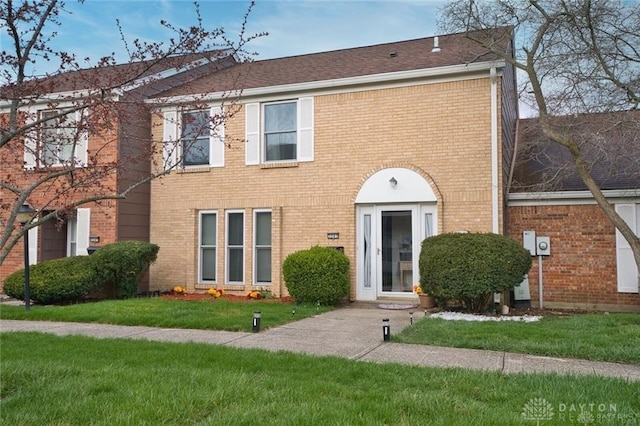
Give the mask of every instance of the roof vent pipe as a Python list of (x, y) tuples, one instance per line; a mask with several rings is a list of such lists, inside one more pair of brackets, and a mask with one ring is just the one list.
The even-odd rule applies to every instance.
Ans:
[(439, 40), (438, 36), (435, 36), (434, 38), (434, 42), (432, 50), (432, 52), (440, 52), (441, 48), (440, 50), (439, 44)]

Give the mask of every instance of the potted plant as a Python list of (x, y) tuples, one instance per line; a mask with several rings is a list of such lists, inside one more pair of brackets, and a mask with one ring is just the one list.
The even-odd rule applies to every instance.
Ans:
[(420, 302), (420, 308), (431, 309), (436, 307), (436, 300), (434, 296), (425, 293), (422, 288), (418, 285), (413, 285), (413, 291), (418, 295)]

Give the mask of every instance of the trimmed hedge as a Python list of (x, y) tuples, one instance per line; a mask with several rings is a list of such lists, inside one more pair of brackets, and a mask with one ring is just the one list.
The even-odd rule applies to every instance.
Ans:
[[(138, 291), (138, 282), (151, 263), (156, 259), (159, 249), (158, 245), (137, 241), (123, 241), (104, 246), (90, 256), (81, 256), (60, 258), (43, 262), (30, 267), (30, 279), (31, 299), (38, 304), (51, 304), (75, 301), (85, 297), (92, 290), (102, 288), (110, 283), (116, 283), (116, 292), (118, 297), (134, 297)], [(24, 300), (24, 268), (5, 278), (4, 291), (8, 296)]]
[(324, 305), (335, 305), (348, 295), (350, 282), (349, 273), (349, 260), (343, 253), (333, 248), (315, 246), (309, 249), (298, 251), (287, 256), (283, 264), (283, 275), (289, 293), (296, 303), (313, 302), (318, 302)]
[(98, 279), (101, 284), (105, 284), (111, 282), (116, 283), (116, 290), (117, 296), (125, 298), (135, 296), (138, 291), (138, 282), (151, 263), (156, 260), (159, 249), (157, 245), (139, 241), (122, 241), (109, 244), (97, 250), (91, 257)]
[(515, 241), (505, 236), (491, 233), (469, 233), (465, 234), (449, 233), (428, 238), (423, 241), (419, 260), (420, 274), (420, 285), (425, 293), (432, 295), (439, 299), (456, 299), (462, 302), (467, 311), (479, 312), (486, 308), (494, 292), (499, 292), (512, 289), (519, 284), (530, 270), (532, 261), (530, 253)]
[[(55, 259), (30, 266), (30, 299), (39, 304), (53, 304), (77, 300), (87, 295), (90, 290), (98, 285), (99, 281), (92, 264), (87, 256), (80, 256)], [(24, 269), (20, 269), (7, 277), (4, 282), (4, 292), (9, 296), (17, 299), (24, 300)]]

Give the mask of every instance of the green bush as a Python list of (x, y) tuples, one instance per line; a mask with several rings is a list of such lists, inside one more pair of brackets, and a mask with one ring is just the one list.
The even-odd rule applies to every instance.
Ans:
[(97, 276), (102, 286), (108, 283), (116, 283), (116, 292), (118, 297), (134, 297), (138, 292), (138, 282), (151, 263), (156, 260), (159, 249), (157, 245), (139, 241), (122, 241), (107, 245), (97, 250), (94, 254), (90, 256)]
[[(30, 299), (39, 304), (53, 304), (77, 300), (83, 297), (93, 288), (97, 286), (98, 282), (95, 272), (87, 256), (54, 259), (30, 266)], [(24, 268), (8, 276), (4, 282), (4, 292), (9, 296), (17, 299), (24, 300)]]
[(349, 275), (349, 260), (344, 254), (334, 248), (315, 246), (309, 249), (298, 251), (287, 256), (283, 264), (283, 275), (289, 293), (296, 303), (313, 302), (319, 302), (325, 305), (335, 305), (348, 295), (350, 282)]
[(486, 308), (494, 293), (511, 289), (521, 283), (531, 266), (531, 254), (515, 241), (505, 236), (495, 234), (469, 233), (465, 234), (451, 233), (428, 238), (423, 241), (419, 260), (420, 276), (420, 285), (424, 292), (434, 296), (439, 299), (455, 299), (460, 300), (466, 310), (478, 312)]

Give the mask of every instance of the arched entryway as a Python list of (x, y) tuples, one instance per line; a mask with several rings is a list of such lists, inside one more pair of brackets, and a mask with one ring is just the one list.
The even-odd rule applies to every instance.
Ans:
[(356, 255), (356, 300), (374, 300), (386, 298), (415, 298), (412, 286), (418, 283), (418, 260), (422, 239), (437, 233), (437, 197), (429, 182), (417, 172), (406, 168), (385, 168), (371, 175), (363, 184), (356, 197), (356, 236), (357, 240)]

